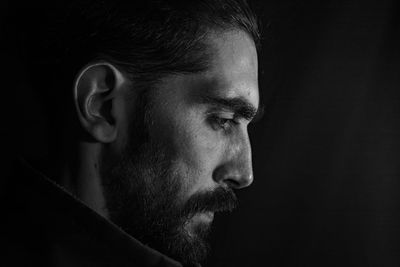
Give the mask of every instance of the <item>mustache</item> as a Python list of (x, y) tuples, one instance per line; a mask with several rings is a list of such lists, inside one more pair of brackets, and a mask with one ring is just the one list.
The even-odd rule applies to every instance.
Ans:
[(189, 198), (185, 205), (183, 209), (182, 214), (189, 217), (194, 214), (204, 212), (216, 212), (231, 211), (235, 209), (238, 205), (238, 201), (236, 196), (232, 189), (223, 187), (219, 187), (211, 191), (197, 193)]

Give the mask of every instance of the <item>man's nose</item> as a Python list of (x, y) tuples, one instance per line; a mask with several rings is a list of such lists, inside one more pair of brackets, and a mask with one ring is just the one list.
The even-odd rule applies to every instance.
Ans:
[(228, 160), (223, 163), (215, 170), (214, 175), (214, 180), (218, 183), (223, 183), (230, 187), (234, 189), (238, 189), (246, 187), (250, 185), (253, 181), (253, 173), (252, 164), (251, 147), (248, 135), (246, 134), (238, 143), (234, 144), (228, 149), (226, 157)]

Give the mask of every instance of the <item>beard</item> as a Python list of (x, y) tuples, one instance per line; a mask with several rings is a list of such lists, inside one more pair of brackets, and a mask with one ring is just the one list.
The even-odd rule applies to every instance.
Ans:
[(221, 186), (209, 191), (195, 193), (187, 199), (182, 199), (182, 192), (186, 181), (191, 180), (174, 170), (173, 165), (174, 160), (167, 150), (166, 146), (149, 137), (149, 127), (153, 114), (146, 97), (141, 97), (137, 102), (138, 107), (135, 112), (135, 117), (129, 128), (129, 139), (123, 151), (118, 153), (106, 148), (102, 151), (101, 174), (109, 219), (130, 235), (145, 244), (157, 250), (186, 265), (194, 265), (205, 259), (209, 249), (207, 239), (210, 229), (210, 223), (200, 222), (195, 225), (189, 231), (187, 227), (194, 215), (204, 212), (230, 211), (235, 208), (237, 202), (236, 197), (232, 190)]

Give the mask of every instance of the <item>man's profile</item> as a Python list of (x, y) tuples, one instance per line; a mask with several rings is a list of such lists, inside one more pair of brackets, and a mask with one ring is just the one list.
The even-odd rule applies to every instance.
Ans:
[[(14, 259), (16, 263), (24, 264), (41, 262), (45, 266), (166, 266), (195, 265), (202, 261), (208, 252), (206, 239), (215, 213), (232, 210), (236, 205), (234, 190), (249, 186), (253, 179), (250, 142), (247, 127), (257, 112), (259, 103), (257, 69), (257, 56), (258, 32), (256, 18), (244, 0), (158, 1), (149, 0), (139, 3), (132, 1), (78, 1), (66, 4), (65, 17), (58, 17), (62, 26), (54, 26), (54, 35), (59, 37), (56, 44), (49, 40), (52, 55), (44, 63), (52, 69), (45, 75), (53, 75), (51, 85), (33, 69), (35, 82), (51, 91), (46, 100), (67, 109), (65, 117), (52, 114), (59, 125), (57, 144), (51, 167), (41, 168), (29, 163), (23, 175), (28, 176), (33, 173), (40, 178), (29, 178), (29, 188), (22, 191), (24, 195), (16, 204), (17, 215), (35, 221), (24, 230), (34, 236), (25, 241), (20, 233), (9, 248), (10, 255), (20, 249), (33, 258)], [(25, 206), (23, 198), (29, 198), (29, 205)], [(6, 221), (11, 225), (15, 217)], [(33, 234), (31, 227), (39, 231)]]

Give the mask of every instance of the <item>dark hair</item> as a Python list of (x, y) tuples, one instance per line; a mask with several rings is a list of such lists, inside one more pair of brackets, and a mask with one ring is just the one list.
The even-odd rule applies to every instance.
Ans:
[[(39, 50), (43, 49), (35, 63), (43, 63), (55, 65), (63, 64), (62, 70), (73, 75), (84, 65), (95, 59), (107, 59), (120, 66), (133, 76), (136, 80), (150, 82), (169, 73), (187, 73), (200, 71), (206, 68), (208, 55), (202, 41), (210, 30), (218, 30), (241, 29), (248, 33), (258, 45), (259, 37), (256, 17), (247, 4), (246, 0), (149, 0), (143, 1), (127, 0), (71, 0), (63, 5), (57, 1), (53, 4), (48, 4), (43, 11), (36, 12), (38, 16), (44, 16), (43, 24), (31, 31), (36, 35), (28, 41), (39, 41), (41, 46)], [(37, 30), (42, 31), (38, 39)]]
[(74, 35), (68, 36), (68, 40), (63, 40), (62, 45), (68, 44), (65, 53), (66, 59), (73, 60), (72, 67), (80, 67), (88, 61), (95, 59), (106, 59), (120, 66), (129, 73), (135, 82), (153, 83), (166, 74), (175, 73), (190, 73), (204, 70), (207, 66), (209, 56), (203, 40), (209, 31), (240, 29), (245, 31), (258, 43), (259, 37), (256, 19), (245, 0), (162, 0), (134, 1), (100, 1), (80, 1), (78, 5), (71, 4), (69, 17), (65, 20), (69, 28), (73, 27)]
[[(29, 8), (19, 14), (23, 20), (22, 25), (24, 50), (28, 59), (29, 67), (27, 72), (36, 88), (44, 98), (50, 114), (71, 109), (71, 88), (73, 80), (80, 68), (94, 60), (107, 60), (113, 63), (131, 76), (133, 82), (149, 88), (161, 78), (171, 73), (192, 73), (206, 69), (210, 57), (209, 50), (205, 46), (204, 39), (210, 31), (242, 30), (248, 33), (258, 46), (259, 38), (257, 19), (245, 0), (148, 0), (142, 1), (128, 0), (54, 0), (41, 6), (34, 0), (34, 9)], [(66, 104), (47, 100), (58, 99), (67, 99)], [(49, 102), (56, 102), (54, 106), (49, 106)]]

